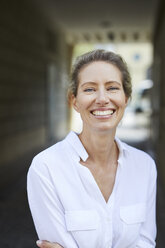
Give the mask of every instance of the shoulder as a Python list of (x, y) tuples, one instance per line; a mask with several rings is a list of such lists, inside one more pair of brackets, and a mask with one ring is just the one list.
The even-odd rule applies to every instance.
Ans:
[(74, 170), (73, 161), (75, 155), (73, 151), (73, 149), (71, 145), (67, 140), (67, 139), (68, 134), (62, 141), (60, 141), (44, 150), (36, 155), (33, 159), (28, 171), (29, 178), (34, 177), (44, 178), (44, 180), (48, 180), (56, 183), (60, 180), (66, 176), (71, 175)]
[(147, 153), (141, 150), (129, 145), (124, 142), (123, 142), (118, 139), (118, 140), (120, 147), (122, 147), (123, 150), (125, 155), (125, 159), (131, 167), (136, 168), (141, 170), (141, 169), (149, 171), (153, 171), (153, 173), (156, 173), (156, 167), (154, 159)]
[(32, 161), (31, 166), (32, 167), (36, 169), (40, 169), (45, 167), (49, 168), (54, 167), (60, 163), (60, 161), (62, 161), (65, 159), (66, 155), (66, 146), (65, 139), (61, 141), (60, 141), (53, 145), (47, 148), (39, 153), (34, 157)]
[(152, 157), (146, 152), (137, 148), (134, 147), (123, 142), (122, 142), (125, 146), (129, 153), (131, 157), (136, 157), (140, 159), (151, 161), (154, 161)]

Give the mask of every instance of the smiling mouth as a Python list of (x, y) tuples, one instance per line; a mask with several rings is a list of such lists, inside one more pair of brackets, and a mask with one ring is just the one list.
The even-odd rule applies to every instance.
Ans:
[(96, 111), (91, 111), (91, 113), (95, 116), (105, 116), (114, 115), (112, 114), (116, 111), (114, 110), (105, 110), (99, 111), (101, 110), (94, 110)]

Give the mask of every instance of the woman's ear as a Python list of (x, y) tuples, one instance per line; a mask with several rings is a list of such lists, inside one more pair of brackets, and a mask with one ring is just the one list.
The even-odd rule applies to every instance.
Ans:
[(79, 109), (77, 103), (77, 98), (73, 95), (72, 94), (71, 100), (73, 108), (78, 112), (79, 112)]

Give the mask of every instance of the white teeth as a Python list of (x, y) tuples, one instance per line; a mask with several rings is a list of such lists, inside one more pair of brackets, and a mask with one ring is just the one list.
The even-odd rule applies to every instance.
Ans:
[(92, 114), (98, 116), (102, 116), (111, 115), (115, 112), (113, 110), (99, 111), (95, 110), (97, 111), (93, 111)]

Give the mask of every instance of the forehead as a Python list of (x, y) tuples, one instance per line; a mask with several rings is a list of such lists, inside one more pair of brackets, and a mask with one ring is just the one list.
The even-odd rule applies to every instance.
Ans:
[(122, 79), (121, 71), (119, 70), (117, 66), (116, 66), (111, 63), (103, 61), (95, 61), (86, 65), (82, 68), (81, 69), (78, 76), (79, 80), (79, 84), (82, 81), (89, 81), (106, 80), (112, 80), (121, 81)]

